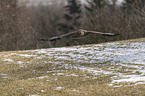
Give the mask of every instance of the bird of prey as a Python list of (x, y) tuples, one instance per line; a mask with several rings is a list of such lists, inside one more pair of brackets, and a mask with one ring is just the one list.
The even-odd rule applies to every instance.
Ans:
[(78, 39), (78, 38), (86, 36), (90, 34), (100, 34), (104, 36), (116, 36), (121, 34), (108, 33), (104, 33), (95, 31), (91, 31), (80, 29), (76, 31), (75, 31), (65, 34), (58, 36), (53, 37), (48, 39), (40, 39), (43, 41), (55, 41), (63, 38), (64, 37), (69, 37), (74, 39)]

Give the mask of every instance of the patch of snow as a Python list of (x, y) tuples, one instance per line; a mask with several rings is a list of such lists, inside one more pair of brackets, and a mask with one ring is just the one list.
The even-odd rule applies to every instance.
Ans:
[(51, 80), (47, 80), (45, 81), (49, 81)]
[(91, 78), (91, 76), (87, 76), (84, 78)]
[(48, 76), (39, 76), (41, 77), (36, 77), (36, 79), (42, 79), (50, 77)]
[(64, 87), (56, 87), (55, 91), (56, 90), (61, 90), (66, 88)]
[(55, 78), (51, 80), (57, 81), (59, 79)]
[(29, 58), (32, 57), (36, 57), (38, 55), (34, 55), (22, 54), (17, 54), (20, 56)]
[[(48, 52), (46, 50), (42, 49), (38, 50), (37, 49), (37, 54), (46, 54)], [(35, 51), (36, 53), (36, 50)], [(33, 52), (34, 52), (34, 51), (33, 50)]]
[(70, 90), (76, 92), (81, 92), (78, 90)]
[(39, 76), (41, 77), (29, 78), (28, 79), (28, 80), (37, 79), (42, 79), (50, 77), (48, 76)]
[(15, 62), (11, 59), (5, 59), (2, 61), (9, 62)]
[(113, 86), (112, 82), (111, 84), (106, 84), (109, 86)]
[(74, 51), (78, 49), (74, 48), (71, 48), (67, 47), (69, 48), (63, 47), (61, 48), (54, 48), (51, 50), (56, 51), (64, 51), (62, 52), (67, 51)]
[(1, 77), (4, 78), (9, 78), (7, 77)]
[(42, 59), (42, 57), (36, 57), (36, 59)]
[(7, 74), (0, 73), (0, 75), (5, 76), (9, 75)]
[(9, 54), (4, 56), (4, 57), (8, 57), (13, 55), (17, 55), (17, 53), (11, 53)]
[(115, 87), (122, 87), (124, 85), (114, 85), (116, 86), (112, 86)]
[(139, 70), (140, 73), (143, 73), (140, 75), (145, 75), (145, 70)]
[(41, 90), (41, 92), (45, 92), (45, 90)]
[(93, 77), (92, 79), (97, 79), (97, 77)]
[(133, 85), (145, 84), (145, 82), (138, 82)]
[(74, 74), (70, 74), (65, 76), (73, 76), (78, 77), (79, 75)]
[(77, 68), (83, 71), (86, 71), (93, 74), (94, 75), (98, 75), (103, 74), (107, 75), (108, 74), (113, 74), (113, 72), (105, 71), (101, 69), (100, 70), (98, 69), (86, 67), (79, 67)]
[(145, 82), (145, 75), (144, 77), (136, 76), (137, 77), (132, 76), (134, 77), (129, 77), (125, 79), (113, 80), (112, 83), (116, 83), (117, 81), (117, 83), (124, 82), (137, 82), (141, 81)]
[(17, 61), (17, 64), (23, 64), (23, 62), (21, 61)]
[(65, 75), (65, 73), (55, 73), (51, 75), (59, 75), (57, 76), (61, 75)]

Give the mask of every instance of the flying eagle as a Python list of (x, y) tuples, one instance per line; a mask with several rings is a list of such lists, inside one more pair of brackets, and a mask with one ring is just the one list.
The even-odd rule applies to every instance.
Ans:
[(107, 33), (105, 33), (93, 31), (83, 30), (84, 29), (80, 29), (76, 31), (75, 31), (65, 34), (58, 36), (53, 37), (48, 39), (40, 39), (43, 41), (55, 41), (63, 38), (64, 37), (69, 37), (74, 39), (78, 39), (78, 38), (86, 36), (90, 34), (100, 34), (104, 36), (116, 36), (121, 34)]

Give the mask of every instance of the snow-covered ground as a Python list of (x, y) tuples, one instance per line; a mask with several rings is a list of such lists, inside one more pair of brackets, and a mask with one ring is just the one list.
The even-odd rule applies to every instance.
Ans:
[[(125, 83), (129, 83), (133, 82), (136, 85), (141, 84), (145, 84), (145, 41), (140, 41), (138, 42), (131, 42), (117, 43), (111, 42), (113, 43), (106, 43), (90, 45), (77, 46), (69, 47), (55, 48), (41, 49), (24, 51), (20, 51), (20, 55), (19, 53), (11, 53), (4, 56), (3, 61), (6, 62), (16, 62), (11, 58), (7, 58), (10, 56), (14, 55), (22, 57), (31, 58), (33, 58), (32, 61), (27, 62), (17, 61), (16, 63), (21, 65), (21, 67), (26, 63), (30, 63), (34, 60), (38, 59), (42, 62), (47, 63), (51, 63), (55, 65), (59, 64), (67, 69), (73, 68), (75, 69), (79, 69), (83, 71), (87, 71), (95, 76), (100, 75), (110, 75), (111, 80), (112, 80), (110, 84), (107, 85), (117, 87), (119, 87), (123, 85), (115, 86), (115, 84), (119, 84), (120, 82)], [(63, 73), (58, 73), (57, 71), (57, 75), (77, 76), (80, 76), (76, 74), (72, 74), (68, 75)], [(22, 54), (21, 52), (25, 53), (26, 52), (31, 52), (36, 54), (34, 55), (26, 54)], [(45, 78), (48, 76), (43, 76), (41, 77), (35, 77), (38, 78)], [(48, 58), (48, 60), (43, 61), (43, 58)], [(59, 87), (55, 89), (57, 90), (62, 88), (64, 87)], [(50, 72), (52, 71), (47, 71)]]

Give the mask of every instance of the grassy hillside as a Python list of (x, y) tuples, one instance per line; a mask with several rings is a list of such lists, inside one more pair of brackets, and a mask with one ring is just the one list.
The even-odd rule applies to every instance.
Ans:
[(0, 52), (0, 92), (1, 96), (145, 96), (144, 88), (145, 90), (145, 38), (137, 39), (131, 40), (121, 41), (105, 43), (90, 45), (85, 45), (68, 47), (56, 48), (40, 49), (32, 50), (14, 51)]

